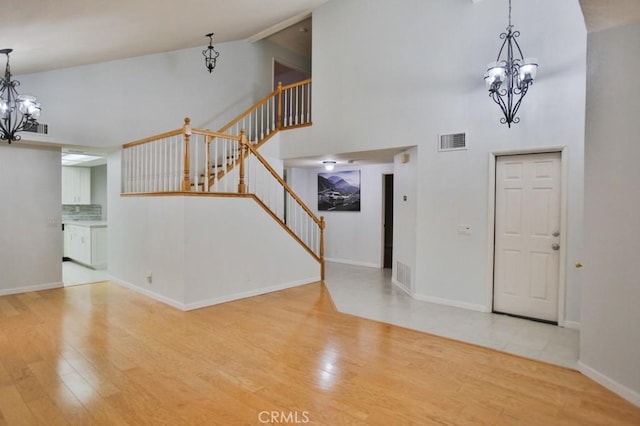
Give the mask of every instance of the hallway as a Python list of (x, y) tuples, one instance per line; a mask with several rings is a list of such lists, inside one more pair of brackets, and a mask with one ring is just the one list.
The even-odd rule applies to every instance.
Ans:
[(577, 369), (579, 350), (579, 331), (508, 316), (474, 311), (414, 300), (404, 292), (391, 284), (391, 270), (354, 266), (328, 262), (325, 283), (337, 308), (341, 312), (454, 339), (513, 354), (570, 368)]

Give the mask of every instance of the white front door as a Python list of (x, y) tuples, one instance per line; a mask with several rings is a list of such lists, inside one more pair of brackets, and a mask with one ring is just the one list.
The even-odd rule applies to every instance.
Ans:
[(494, 259), (494, 292), (493, 311), (554, 322), (558, 321), (558, 302), (560, 242), (560, 178), (561, 163), (560, 152), (497, 157), (496, 169), (495, 250)]

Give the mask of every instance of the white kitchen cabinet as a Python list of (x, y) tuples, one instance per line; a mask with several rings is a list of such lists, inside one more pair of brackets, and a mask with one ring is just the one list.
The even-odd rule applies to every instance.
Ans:
[(71, 224), (67, 223), (65, 226), (65, 246), (64, 248), (65, 256), (75, 261), (97, 269), (105, 267), (107, 262), (107, 230), (106, 225), (102, 224), (89, 223)]
[(87, 167), (62, 167), (62, 204), (91, 204), (91, 170)]

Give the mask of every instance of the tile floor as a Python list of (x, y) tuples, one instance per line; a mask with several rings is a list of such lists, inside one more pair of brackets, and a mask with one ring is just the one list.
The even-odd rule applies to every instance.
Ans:
[(101, 270), (94, 270), (83, 266), (72, 261), (62, 261), (63, 269), (63, 282), (65, 287), (83, 284), (105, 281), (109, 279), (109, 275), (105, 269)]
[(579, 331), (503, 315), (473, 311), (415, 300), (398, 288), (391, 284), (391, 271), (333, 263), (327, 263), (326, 285), (338, 310), (342, 312), (434, 334), (570, 368), (577, 369), (579, 350)]

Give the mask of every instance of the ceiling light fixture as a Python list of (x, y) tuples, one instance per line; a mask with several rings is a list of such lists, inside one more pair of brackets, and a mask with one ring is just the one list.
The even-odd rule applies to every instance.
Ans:
[(9, 55), (14, 49), (0, 49), (0, 54), (5, 54), (7, 58), (4, 77), (0, 81), (0, 139), (5, 140), (9, 143), (21, 140), (21, 136), (16, 133), (39, 126), (37, 120), (40, 117), (41, 105), (34, 96), (26, 95), (19, 95), (16, 88), (21, 83), (16, 80), (11, 80), (11, 76), (9, 60)]
[(202, 52), (205, 58), (205, 65), (207, 69), (211, 74), (216, 65), (216, 61), (220, 54), (218, 51), (216, 51), (213, 45), (212, 40), (214, 33), (210, 33), (205, 35), (209, 38), (209, 43), (208, 47), (204, 50)]
[(336, 163), (336, 161), (323, 161), (322, 163), (325, 169), (325, 170), (330, 171), (334, 170)]
[(520, 36), (520, 31), (514, 31), (511, 22), (511, 0), (509, 0), (509, 24), (505, 32), (500, 34), (500, 38), (504, 40), (498, 54), (496, 62), (490, 63), (484, 77), (489, 94), (493, 101), (499, 105), (504, 115), (499, 121), (503, 124), (507, 124), (509, 128), (512, 123), (517, 123), (521, 120), (516, 115), (523, 99), (536, 76), (538, 64), (536, 59), (532, 58), (525, 59), (516, 38)]

